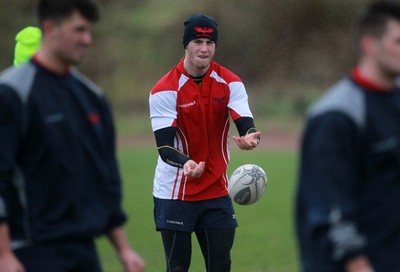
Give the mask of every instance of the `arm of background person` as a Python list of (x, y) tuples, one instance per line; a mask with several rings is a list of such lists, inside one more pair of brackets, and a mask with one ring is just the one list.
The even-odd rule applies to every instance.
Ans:
[(357, 226), (357, 203), (358, 195), (362, 185), (359, 144), (363, 141), (359, 137), (357, 125), (346, 115), (338, 112), (328, 112), (309, 120), (305, 128), (302, 144), (299, 183), (301, 206), (308, 208), (299, 212), (303, 214), (303, 226), (312, 236), (309, 242), (322, 252), (329, 250), (325, 247), (321, 248), (317, 246), (324, 245), (324, 241), (329, 241), (332, 246), (330, 258), (339, 263), (347, 262), (365, 254), (366, 239)]
[(130, 245), (127, 237), (123, 227), (116, 227), (111, 229), (108, 234), (108, 238), (118, 254), (119, 258), (123, 265), (126, 272), (137, 272), (144, 271), (145, 263), (144, 261), (138, 254)]
[(15, 163), (19, 143), (22, 119), (22, 104), (17, 94), (11, 89), (4, 85), (0, 85), (0, 170), (0, 267), (2, 272), (18, 272), (25, 271), (21, 264), (17, 259), (12, 251), (9, 231), (9, 227), (7, 223), (7, 219), (9, 215), (7, 209), (7, 198), (9, 198), (11, 194), (12, 182), (12, 174)]
[(11, 248), (11, 242), (10, 240), (8, 224), (4, 222), (0, 224), (0, 270), (3, 272), (25, 272), (25, 270), (21, 263), (19, 261), (14, 254)]
[(345, 271), (348, 272), (374, 272), (374, 270), (368, 258), (364, 255), (361, 255), (354, 258), (350, 259), (346, 262), (345, 263)]

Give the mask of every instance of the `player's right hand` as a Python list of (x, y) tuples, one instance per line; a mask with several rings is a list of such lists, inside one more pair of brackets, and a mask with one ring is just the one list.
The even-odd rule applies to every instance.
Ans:
[(255, 148), (258, 144), (260, 139), (261, 134), (262, 133), (258, 131), (256, 132), (250, 133), (240, 137), (236, 136), (233, 136), (233, 139), (238, 146), (241, 150), (251, 150)]
[(184, 175), (188, 178), (196, 178), (200, 177), (204, 169), (205, 163), (203, 162), (198, 163), (198, 164), (194, 161), (193, 160), (189, 160), (183, 165)]

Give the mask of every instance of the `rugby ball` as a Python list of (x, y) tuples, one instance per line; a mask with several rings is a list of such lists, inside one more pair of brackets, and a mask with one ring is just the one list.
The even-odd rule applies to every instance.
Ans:
[(228, 190), (230, 198), (236, 203), (242, 205), (248, 205), (252, 204), (256, 202), (261, 198), (265, 191), (267, 182), (267, 176), (264, 170), (260, 166), (253, 164), (244, 164), (235, 169), (231, 175), (229, 179), (228, 186)]

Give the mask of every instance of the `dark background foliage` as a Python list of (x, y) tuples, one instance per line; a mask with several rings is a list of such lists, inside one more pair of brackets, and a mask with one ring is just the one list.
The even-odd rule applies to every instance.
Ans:
[[(214, 17), (219, 25), (220, 36), (217, 48), (216, 60), (239, 75), (246, 85), (255, 114), (262, 116), (301, 115), (313, 99), (335, 81), (348, 73), (356, 58), (356, 51), (353, 45), (351, 25), (354, 16), (369, 1), (359, 0), (249, 0), (212, 0), (198, 1), (176, 0), (101, 0), (100, 4), (102, 19), (94, 30), (95, 41), (79, 68), (104, 89), (118, 113), (148, 113), (148, 95), (151, 88), (159, 78), (180, 60), (183, 55), (182, 37), (183, 23), (188, 16), (195, 13), (205, 13)], [(12, 64), (15, 34), (26, 25), (37, 25), (35, 14), (35, 7), (37, 0), (0, 0), (0, 68), (3, 69)]]

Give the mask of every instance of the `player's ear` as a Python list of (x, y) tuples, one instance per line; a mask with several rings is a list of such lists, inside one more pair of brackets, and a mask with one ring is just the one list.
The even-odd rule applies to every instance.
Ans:
[(374, 54), (378, 41), (379, 40), (375, 37), (371, 35), (366, 35), (362, 37), (360, 43), (361, 49), (363, 53), (369, 56)]
[(44, 36), (49, 34), (50, 33), (55, 29), (56, 25), (55, 21), (53, 20), (48, 20), (50, 19), (43, 21), (41, 25), (43, 34)]

